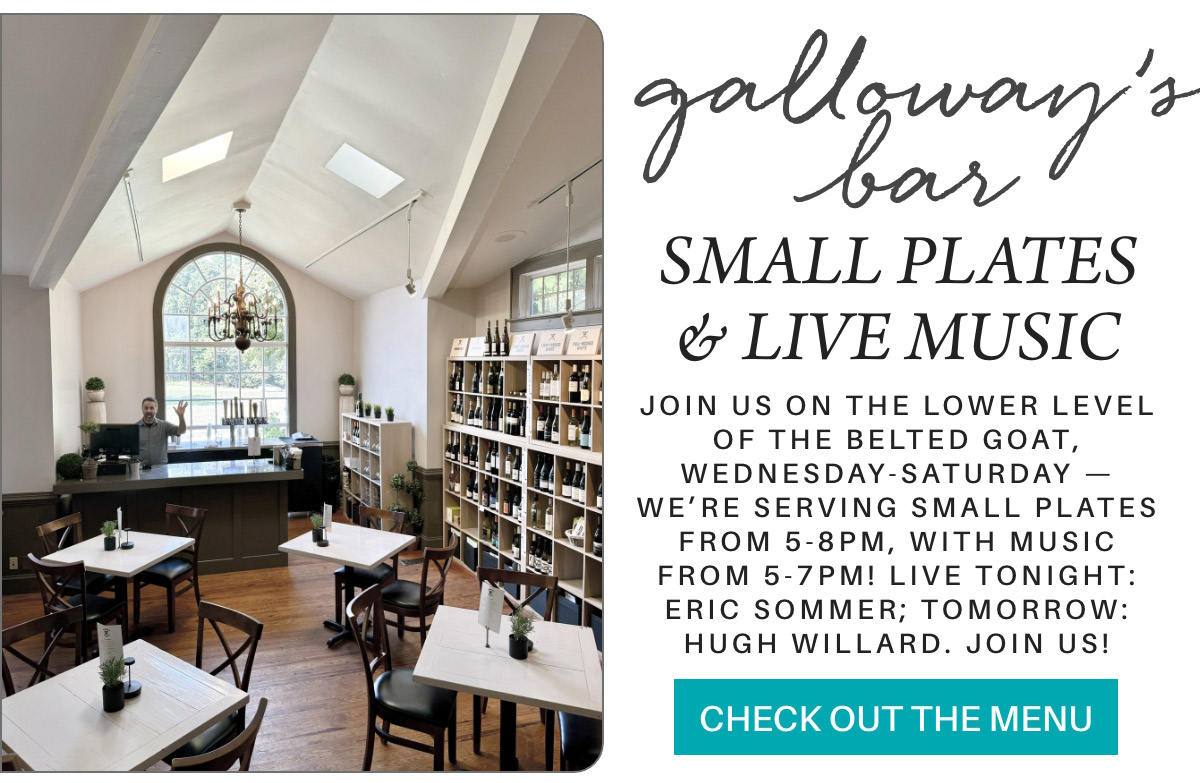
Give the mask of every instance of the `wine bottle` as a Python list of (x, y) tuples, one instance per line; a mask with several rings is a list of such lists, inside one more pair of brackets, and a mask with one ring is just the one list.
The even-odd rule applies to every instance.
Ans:
[(578, 415), (576, 409), (569, 409), (569, 418), (567, 428), (567, 446), (572, 447), (577, 447), (580, 445), (578, 435), (579, 429)]
[(524, 493), (519, 488), (514, 488), (513, 492), (512, 509), (512, 516), (519, 521), (524, 521), (524, 517), (522, 503), (522, 497)]
[(555, 490), (555, 461), (553, 457), (547, 454), (547, 467), (545, 480), (546, 484), (545, 491), (549, 494), (553, 494)]
[(561, 490), (561, 495), (566, 498), (573, 499), (574, 469), (570, 461), (564, 463), (565, 466), (563, 474), (563, 480)]
[(509, 355), (510, 345), (510, 339), (508, 331), (508, 319), (505, 319), (503, 336), (501, 341), (502, 349), (502, 355), (507, 356)]
[(492, 356), (491, 324), (489, 319), (485, 332), (485, 347), (484, 356)]
[(530, 499), (529, 518), (527, 523), (530, 528), (536, 528), (538, 523), (538, 501), (536, 495)]
[(561, 397), (561, 384), (560, 380), (559, 369), (557, 365), (555, 365), (551, 379), (550, 388), (552, 398), (558, 401)]
[(513, 455), (511, 449), (506, 449), (504, 461), (504, 477), (512, 479), (512, 459)]
[(579, 386), (580, 378), (577, 364), (572, 364), (572, 372), (568, 379), (568, 402), (573, 403), (580, 403), (580, 393)]
[(602, 556), (602, 517), (598, 517), (593, 534), (593, 552), (598, 556)]
[(580, 380), (579, 395), (579, 401), (584, 404), (589, 404), (591, 396), (590, 387), (590, 366), (585, 364)]
[(478, 394), (480, 390), (481, 377), (480, 379), (481, 372), (479, 363), (474, 363), (473, 371), (473, 375), (471, 387), (471, 392), (474, 394)]
[(522, 537), (519, 531), (514, 531), (512, 546), (512, 552), (514, 559), (519, 563), (521, 559), (521, 551)]
[(596, 495), (596, 509), (603, 509), (603, 499), (602, 482), (602, 478), (597, 482)]
[(560, 444), (559, 429), (559, 425), (561, 416), (556, 409), (552, 409), (554, 416), (552, 427), (549, 440), (555, 444)]
[(591, 416), (590, 412), (585, 410), (582, 418), (582, 422), (580, 428), (580, 449), (591, 450)]
[(544, 526), (547, 533), (553, 536), (554, 526), (554, 502), (550, 500), (547, 504), (547, 508), (544, 517)]
[(580, 462), (580, 469), (576, 477), (575, 485), (575, 498), (578, 503), (582, 504), (586, 504), (586, 470)]
[(545, 440), (546, 413), (544, 408), (540, 407), (538, 409), (538, 415), (536, 423), (536, 440)]

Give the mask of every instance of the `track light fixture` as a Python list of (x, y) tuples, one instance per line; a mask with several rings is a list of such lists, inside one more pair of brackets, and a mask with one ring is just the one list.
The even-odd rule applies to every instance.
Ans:
[[(573, 202), (572, 180), (568, 180), (566, 186), (567, 227), (566, 244), (567, 266), (567, 290), (570, 291), (572, 286), (570, 259), (571, 247), (571, 213)], [(568, 294), (565, 311), (562, 317), (563, 328), (566, 334), (571, 334), (574, 329), (574, 318), (572, 304)]]
[(410, 297), (416, 296), (417, 290), (412, 274), (411, 265), (411, 237), (412, 229), (411, 224), (412, 204), (410, 203), (406, 213), (406, 220), (408, 224), (408, 254), (407, 281), (405, 288)]

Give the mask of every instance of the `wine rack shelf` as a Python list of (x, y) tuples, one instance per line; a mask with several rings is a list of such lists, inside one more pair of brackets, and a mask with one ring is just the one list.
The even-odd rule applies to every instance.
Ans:
[[(603, 530), (603, 357), (532, 357), (447, 358), (445, 390), (449, 417), (443, 428), (444, 541), (453, 533), (459, 537), (459, 558), (472, 570), (484, 565), (519, 571), (538, 571), (537, 563), (546, 561), (569, 605), (558, 606), (560, 622), (576, 607), (578, 616), (567, 618), (598, 629), (603, 609), (603, 549), (596, 535)], [(550, 436), (539, 435), (538, 417)], [(549, 484), (541, 479), (551, 466)], [(544, 614), (544, 607), (533, 603), (534, 609)], [(577, 380), (573, 389), (570, 379), (573, 371)]]
[(385, 509), (397, 502), (396, 492), (391, 486), (392, 476), (397, 473), (405, 474), (412, 455), (412, 428), (410, 422), (394, 422), (342, 413), (341, 417), (340, 448), (343, 489), (343, 512), (351, 519), (355, 519), (353, 504)]

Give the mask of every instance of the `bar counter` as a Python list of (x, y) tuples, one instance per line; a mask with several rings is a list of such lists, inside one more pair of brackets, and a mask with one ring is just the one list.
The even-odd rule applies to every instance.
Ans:
[(303, 471), (274, 466), (269, 459), (246, 459), (214, 462), (170, 463), (142, 470), (137, 478), (123, 474), (100, 477), (90, 480), (68, 480), (54, 484), (54, 492), (70, 496), (72, 511), (83, 513), (85, 536), (97, 535), (104, 520), (116, 520), (116, 508), (123, 508), (123, 522), (134, 530), (180, 536), (181, 531), (167, 526), (164, 510), (167, 503), (208, 509), (199, 549), (202, 574), (287, 566), (287, 558), (277, 550), (287, 539), (288, 483), (303, 479)]

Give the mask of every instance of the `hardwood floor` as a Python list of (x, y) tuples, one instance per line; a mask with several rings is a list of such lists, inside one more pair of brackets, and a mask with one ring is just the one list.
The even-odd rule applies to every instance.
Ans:
[[(351, 639), (330, 650), (324, 642), (332, 633), (321, 624), (333, 614), (333, 564), (292, 556), (288, 567), (200, 577), (202, 599), (242, 611), (262, 621), (265, 627), (253, 666), (250, 688), (251, 705), (264, 696), (270, 701), (254, 752), (252, 770), (360, 770), (366, 741), (366, 682), (360, 652)], [(196, 615), (191, 600), (177, 599), (176, 633), (167, 634), (165, 590), (145, 589), (142, 598), (142, 624), (154, 627), (148, 641), (190, 663), (195, 663)], [(447, 763), (447, 770), (499, 770), (499, 703), (493, 703), (483, 717), (481, 755), (472, 753), (472, 696), (463, 693), (458, 699), (457, 764)], [(518, 705), (517, 751), (522, 770), (544, 770), (544, 731), (537, 708)], [(432, 756), (390, 744), (385, 746), (376, 738), (372, 770), (432, 770)], [(456, 561), (448, 579), (447, 604), (472, 608), (479, 606), (476, 576)], [(3, 596), (3, 624), (7, 627), (43, 614), (37, 594)], [(391, 641), (398, 667), (413, 667), (420, 652), (419, 634), (406, 633), (403, 642)], [(216, 666), (221, 650), (210, 629), (205, 635), (205, 668)], [(312, 529), (305, 517), (290, 520), (290, 538)], [(415, 581), (420, 579), (420, 565), (400, 566), (399, 577)], [(19, 688), (28, 680), (27, 668), (13, 667)], [(62, 651), (62, 660), (70, 664), (72, 652)], [(558, 767), (557, 743), (553, 763)]]

